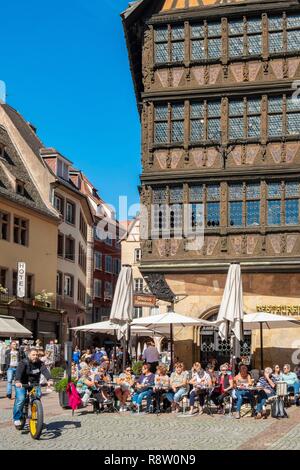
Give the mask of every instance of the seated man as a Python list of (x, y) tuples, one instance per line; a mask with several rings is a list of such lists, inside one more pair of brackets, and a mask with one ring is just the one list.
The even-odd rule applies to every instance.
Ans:
[(235, 394), (237, 399), (236, 410), (236, 419), (240, 419), (240, 412), (244, 399), (249, 399), (254, 415), (254, 397), (252, 391), (248, 389), (253, 385), (253, 380), (248, 372), (248, 367), (245, 365), (241, 365), (239, 374), (236, 375), (234, 379), (234, 384)]
[(149, 412), (151, 403), (151, 399), (153, 391), (153, 387), (155, 382), (155, 374), (151, 373), (149, 364), (144, 364), (142, 368), (142, 374), (138, 380), (136, 384), (136, 391), (132, 398), (132, 403), (135, 408), (139, 409), (142, 403), (143, 399), (147, 399), (147, 412)]
[(185, 372), (183, 363), (177, 362), (175, 365), (175, 371), (171, 375), (170, 381), (170, 385), (171, 391), (168, 392), (166, 396), (168, 400), (172, 405), (172, 411), (177, 413), (180, 409), (180, 402), (185, 394), (186, 396), (188, 392), (188, 378), (189, 374), (187, 370)]
[(218, 408), (218, 412), (224, 414), (224, 398), (229, 395), (233, 387), (233, 379), (231, 374), (228, 370), (228, 364), (223, 364), (220, 368), (220, 374), (218, 378), (218, 388), (215, 388), (211, 395), (212, 400)]
[(264, 375), (259, 378), (257, 385), (259, 389), (258, 398), (258, 402), (256, 408), (256, 414), (255, 419), (267, 418), (266, 414), (263, 410), (264, 405), (269, 398), (276, 395), (276, 384), (273, 380), (272, 372), (273, 374), (272, 368), (267, 367), (264, 371)]
[(300, 406), (299, 394), (300, 392), (300, 381), (299, 381), (296, 373), (295, 372), (291, 372), (291, 368), (289, 364), (285, 364), (283, 368), (282, 379), (283, 381), (287, 383), (288, 387), (288, 392), (292, 392), (294, 394), (295, 402), (297, 406)]

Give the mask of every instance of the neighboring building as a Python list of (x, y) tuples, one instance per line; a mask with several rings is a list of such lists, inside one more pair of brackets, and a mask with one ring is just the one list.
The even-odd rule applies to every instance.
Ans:
[(126, 231), (121, 240), (121, 255), (122, 265), (128, 265), (132, 267), (132, 271), (134, 284), (134, 318), (138, 318), (158, 313), (158, 309), (156, 306), (156, 298), (151, 293), (147, 285), (147, 282), (140, 270), (141, 256), (140, 225), (140, 220), (138, 215), (135, 219), (127, 223), (120, 223)]
[[(299, 208), (300, 190), (300, 102), (295, 91), (300, 75), (300, 5), (298, 0), (284, 1), (230, 0), (141, 0), (131, 4), (122, 15), (135, 90), (142, 123), (142, 154), (141, 201), (148, 209), (148, 234), (142, 242), (141, 272), (147, 277), (149, 286), (156, 296), (175, 304), (177, 311), (199, 318), (214, 319), (218, 313), (230, 261), (240, 262), (242, 268), (245, 310), (250, 313), (262, 308), (266, 311), (299, 316), (300, 312), (300, 212)], [(188, 363), (214, 355), (221, 361), (230, 355), (230, 343), (222, 343), (214, 330), (202, 329), (199, 335), (186, 328), (177, 336), (176, 355)], [(267, 363), (289, 361), (299, 335), (295, 328), (283, 332), (277, 330), (266, 332), (265, 355)], [(204, 243), (191, 250), (190, 241), (202, 222), (205, 230)], [(251, 337), (248, 336), (241, 353), (249, 354)], [(259, 345), (255, 334), (252, 334), (252, 350), (258, 351)], [(183, 210), (185, 204), (191, 209), (188, 213)], [(186, 224), (190, 231), (182, 233)]]
[(56, 281), (57, 303), (58, 308), (65, 310), (67, 314), (67, 321), (68, 327), (80, 326), (91, 321), (92, 304), (91, 295), (91, 267), (88, 271), (88, 249), (91, 245), (92, 230), (94, 222), (90, 205), (88, 199), (81, 191), (82, 181), (80, 173), (75, 177), (75, 170), (71, 168), (72, 163), (53, 148), (42, 148), (41, 154), (52, 173), (56, 177), (54, 185), (53, 204), (60, 215), (60, 224), (58, 228), (57, 243), (57, 274)]
[[(21, 115), (8, 105), (0, 104), (0, 284), (7, 289), (7, 294), (0, 294), (0, 313), (12, 315), (33, 333), (34, 337), (46, 340), (57, 338), (61, 342), (64, 338), (65, 333), (64, 314), (59, 310), (55, 310), (55, 303), (57, 260), (57, 229), (59, 222), (58, 214), (51, 204), (52, 183), (56, 180), (49, 172), (39, 153), (40, 149), (43, 145), (38, 138), (32, 125), (26, 122)], [(17, 299), (17, 262), (26, 262), (26, 275), (25, 298)], [(46, 305), (39, 305), (35, 300), (35, 296), (43, 291), (54, 294)]]
[[(119, 243), (120, 229), (119, 224), (112, 209), (100, 197), (97, 190), (82, 172), (77, 172), (78, 177), (82, 180), (81, 191), (88, 199), (94, 219), (94, 224), (91, 231), (91, 249), (88, 256), (90, 258), (89, 269), (91, 269), (92, 287), (91, 300), (92, 298), (92, 316), (91, 320), (94, 322), (104, 321), (109, 318), (114, 292), (121, 266), (121, 248)], [(74, 169), (71, 173), (71, 177), (75, 178)]]

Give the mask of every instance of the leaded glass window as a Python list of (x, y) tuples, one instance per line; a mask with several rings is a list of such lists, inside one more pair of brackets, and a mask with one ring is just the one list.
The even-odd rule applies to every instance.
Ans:
[(232, 57), (236, 57), (243, 56), (244, 54), (244, 23), (243, 19), (239, 20), (233, 20), (229, 22), (229, 56)]
[(184, 59), (184, 26), (182, 25), (176, 25), (171, 27), (171, 61), (174, 62), (182, 62)]
[(300, 14), (298, 13), (294, 15), (288, 15), (287, 20), (287, 50), (290, 51), (299, 51), (300, 35)]
[(246, 222), (247, 226), (259, 226), (260, 224), (260, 201), (247, 201), (246, 205), (247, 213), (247, 217)]
[(218, 227), (220, 224), (220, 184), (211, 184), (206, 186), (206, 197), (207, 201), (206, 206), (206, 223), (207, 227)]
[(166, 27), (160, 27), (155, 30), (155, 62), (159, 64), (161, 63), (165, 63), (169, 61), (169, 56), (168, 49), (169, 51), (168, 42), (168, 28)]
[(247, 101), (248, 110), (247, 108), (247, 137), (260, 137), (261, 131), (261, 99), (251, 98)]
[(283, 122), (282, 118), (283, 112), (283, 100), (282, 96), (278, 97), (269, 97), (268, 104), (268, 132), (270, 137), (279, 136), (283, 136)]
[(204, 107), (203, 103), (191, 103), (190, 108), (190, 141), (193, 142), (197, 142), (203, 140), (204, 136)]
[(299, 222), (299, 199), (289, 199), (291, 200), (286, 200), (285, 210), (286, 224), (289, 225), (297, 225)]
[(207, 139), (209, 140), (218, 141), (220, 140), (221, 132), (221, 104), (222, 103), (214, 101), (216, 102), (208, 102), (207, 105)]
[(171, 126), (171, 141), (175, 143), (178, 142), (183, 142), (184, 140), (184, 104), (182, 103), (177, 103), (172, 105)]
[(234, 183), (229, 185), (229, 226), (242, 226), (243, 224), (243, 183)]
[(260, 200), (261, 194), (260, 183), (248, 183), (246, 190), (246, 226), (255, 226), (260, 225)]
[(196, 24), (191, 26), (191, 59), (194, 60), (200, 60), (205, 59), (205, 51), (204, 42), (205, 32), (204, 25), (202, 24)]
[(215, 185), (208, 185), (207, 188), (207, 200), (211, 201), (215, 201), (220, 199), (220, 186), (217, 184), (213, 184)]
[(185, 51), (184, 42), (185, 41), (184, 26), (182, 25), (176, 25), (169, 28), (167, 27), (160, 27), (156, 28), (155, 33), (155, 62), (159, 64), (171, 62), (182, 62), (184, 59), (184, 49)]
[(295, 182), (291, 181), (285, 183), (285, 221), (286, 225), (295, 225), (299, 224), (299, 201), (300, 191), (299, 182)]
[(229, 194), (230, 200), (239, 200), (243, 199), (243, 185), (239, 183), (237, 184), (230, 184), (229, 189)]
[(300, 97), (296, 97), (290, 96), (292, 97), (287, 98), (287, 134), (299, 134), (300, 132)]
[(248, 20), (247, 25), (247, 51), (248, 55), (260, 55), (262, 52), (262, 23), (260, 18), (252, 18)]
[(157, 105), (155, 108), (155, 122), (154, 139), (155, 143), (159, 144), (160, 143), (167, 143), (169, 139), (168, 138), (168, 106), (166, 105)]
[(238, 139), (244, 137), (244, 100), (232, 100), (229, 104), (229, 139)]
[(220, 203), (218, 202), (213, 203), (209, 202), (207, 204), (207, 210), (206, 223), (208, 227), (218, 227), (220, 224)]
[(281, 184), (280, 182), (272, 182), (268, 183), (268, 225), (280, 225), (281, 221), (281, 197), (282, 193)]
[(170, 230), (169, 229), (169, 208), (167, 204), (154, 204), (151, 209), (152, 213), (152, 234), (153, 238), (161, 238), (165, 235), (169, 234)]
[(199, 185), (195, 186), (191, 186), (190, 189), (190, 202), (202, 202), (203, 198), (203, 187), (202, 185)]
[(230, 226), (242, 226), (243, 224), (243, 202), (239, 201), (240, 202), (230, 202), (230, 211), (229, 215), (230, 219)]
[(172, 238), (177, 237), (181, 237), (183, 230), (183, 208), (182, 204), (174, 204), (170, 206), (170, 235)]
[(153, 189), (153, 204), (166, 204), (167, 200), (167, 193), (166, 188), (155, 188), (157, 189)]
[(269, 52), (272, 53), (279, 53), (283, 51), (283, 20), (282, 16), (273, 16), (269, 17)]
[(182, 203), (183, 201), (183, 188), (181, 187), (174, 187), (170, 188), (170, 202), (173, 203)]
[(233, 183), (229, 185), (229, 218), (228, 222), (229, 226), (233, 227), (252, 226), (260, 225), (260, 183), (247, 183), (247, 185), (240, 183)]
[(156, 105), (154, 115), (155, 119), (154, 126), (154, 142), (157, 144), (175, 143), (179, 143), (183, 142), (184, 138), (184, 103), (175, 103), (169, 106), (167, 105)]
[(268, 225), (280, 225), (281, 215), (281, 201), (279, 200), (269, 200), (268, 203)]

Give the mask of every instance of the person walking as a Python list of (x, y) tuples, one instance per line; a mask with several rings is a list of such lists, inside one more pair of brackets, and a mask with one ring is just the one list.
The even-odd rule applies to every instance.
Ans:
[(7, 398), (11, 399), (12, 397), (12, 383), (15, 377), (16, 372), (18, 365), (20, 361), (20, 354), (17, 348), (17, 343), (14, 341), (12, 341), (9, 349), (6, 351), (5, 356), (5, 362), (7, 374)]
[(155, 346), (155, 345), (152, 341), (148, 341), (150, 342), (147, 342), (147, 348), (144, 350), (143, 355), (144, 362), (150, 365), (150, 371), (155, 374), (156, 373), (156, 369), (159, 364), (159, 360), (160, 356), (158, 350)]

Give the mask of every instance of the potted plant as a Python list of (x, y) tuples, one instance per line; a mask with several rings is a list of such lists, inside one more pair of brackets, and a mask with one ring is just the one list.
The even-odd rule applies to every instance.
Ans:
[(42, 290), (40, 293), (36, 294), (34, 299), (33, 301), (33, 305), (39, 304), (43, 305), (43, 306), (47, 304), (47, 302), (50, 302), (54, 294), (46, 291), (47, 290)]
[[(69, 404), (68, 406), (69, 400), (68, 396), (66, 392), (66, 391), (68, 383), (68, 378), (66, 377), (57, 382), (54, 387), (56, 392), (59, 394), (59, 402), (61, 407), (65, 409), (70, 409)], [(72, 377), (71, 381), (76, 384), (76, 380)]]
[(141, 375), (142, 371), (143, 363), (144, 365), (143, 361), (136, 361), (132, 363), (132, 370), (135, 376), (138, 377)]
[(8, 289), (4, 287), (0, 284), (0, 294), (7, 294), (8, 293)]
[(61, 367), (55, 367), (51, 369), (51, 377), (56, 381), (63, 378), (64, 374), (64, 369)]

